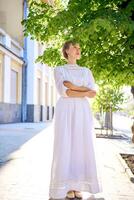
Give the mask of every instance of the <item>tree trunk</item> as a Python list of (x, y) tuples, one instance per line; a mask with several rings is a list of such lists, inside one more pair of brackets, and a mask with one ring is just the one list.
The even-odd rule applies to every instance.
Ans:
[(132, 141), (134, 144), (134, 122), (131, 128), (132, 132)]
[(134, 98), (134, 86), (131, 86), (131, 92)]
[(113, 116), (112, 105), (110, 108), (110, 126), (111, 134), (113, 134)]
[(104, 128), (105, 126), (108, 130), (109, 129), (111, 128), (111, 124), (110, 117), (111, 119), (110, 114), (111, 116), (110, 112), (106, 112), (105, 115), (105, 119)]
[[(132, 137), (132, 141), (134, 144), (134, 121), (133, 124), (131, 128), (133, 136)], [(134, 86), (131, 86), (131, 92), (133, 95), (133, 99), (134, 97)]]

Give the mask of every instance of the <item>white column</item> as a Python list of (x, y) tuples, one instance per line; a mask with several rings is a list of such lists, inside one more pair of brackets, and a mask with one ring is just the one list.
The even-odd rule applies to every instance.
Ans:
[(48, 105), (51, 106), (51, 70), (49, 66), (48, 71), (49, 71), (48, 76)]
[(49, 115), (50, 113), (50, 121), (52, 118), (52, 105), (53, 107), (52, 102), (52, 97), (51, 94), (52, 96), (52, 91), (51, 91), (53, 83), (52, 84), (53, 79), (52, 75), (53, 77), (52, 69), (53, 68), (49, 67), (49, 92), (50, 90), (49, 97), (49, 101), (50, 111)]
[(11, 60), (9, 56), (5, 55), (4, 58), (3, 64), (4, 62), (3, 70), (4, 74), (3, 72), (3, 102), (6, 103), (10, 103), (10, 95), (11, 87), (10, 89), (11, 83)]
[(43, 102), (41, 102), (44, 107), (45, 105), (45, 73), (44, 64), (42, 67), (42, 79), (41, 83), (42, 93), (42, 99), (41, 97), (42, 101)]
[[(37, 97), (38, 99), (37, 94), (38, 96), (37, 91), (37, 79), (38, 75), (37, 77), (38, 71), (39, 69), (40, 71), (39, 64), (40, 63), (35, 63), (35, 61), (38, 57), (39, 56), (38, 53), (38, 42), (34, 40), (33, 43), (34, 41), (34, 45), (32, 51), (33, 49), (33, 60), (34, 74), (34, 78), (33, 76), (34, 80), (34, 87), (33, 100), (33, 104), (35, 104), (36, 106), (37, 102)], [(40, 78), (41, 79), (42, 79), (41, 75)]]
[(29, 37), (28, 39), (27, 50), (28, 63), (27, 78), (27, 104), (35, 104), (35, 89), (36, 91), (35, 82), (35, 78), (36, 80), (35, 73), (35, 67), (34, 60), (35, 62), (34, 49), (34, 42), (32, 39), (31, 41)]
[[(11, 80), (11, 58), (7, 55), (5, 53), (3, 63), (4, 63), (3, 70), (3, 102), (8, 103), (10, 103), (10, 94), (11, 88), (10, 90)], [(6, 34), (5, 37), (5, 43), (6, 47), (10, 48), (11, 46), (11, 40), (9, 36), (9, 35)]]

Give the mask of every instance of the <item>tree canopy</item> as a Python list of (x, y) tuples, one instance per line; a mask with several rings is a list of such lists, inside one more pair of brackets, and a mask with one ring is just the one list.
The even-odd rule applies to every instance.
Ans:
[(55, 6), (51, 6), (44, 3), (40, 3), (34, 0), (30, 1), (28, 18), (23, 21), (26, 36), (30, 35), (32, 39), (35, 39), (42, 43), (46, 44), (47, 48), (42, 56), (38, 58), (38, 61), (46, 63), (51, 66), (64, 64), (65, 60), (61, 56), (61, 48), (64, 41), (72, 39), (76, 41), (80, 44), (82, 51), (82, 56), (79, 62), (81, 66), (89, 67), (92, 71), (98, 83), (108, 84), (127, 85), (134, 85), (134, 0), (71, 0), (65, 4), (66, 1), (57, 0)]

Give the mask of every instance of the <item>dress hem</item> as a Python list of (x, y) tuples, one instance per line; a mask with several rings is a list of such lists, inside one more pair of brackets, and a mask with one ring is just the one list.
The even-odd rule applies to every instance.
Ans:
[(51, 198), (58, 199), (65, 198), (68, 191), (71, 190), (77, 190), (83, 192), (88, 192), (92, 194), (96, 194), (102, 192), (102, 186), (101, 184), (96, 185), (96, 183), (90, 183), (74, 182), (69, 182), (71, 183), (67, 183), (62, 186), (50, 185), (49, 190), (49, 197)]

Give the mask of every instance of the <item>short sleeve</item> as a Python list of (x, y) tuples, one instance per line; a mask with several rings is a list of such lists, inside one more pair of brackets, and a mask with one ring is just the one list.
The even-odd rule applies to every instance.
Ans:
[(66, 90), (69, 89), (65, 86), (64, 86), (63, 82), (65, 81), (63, 75), (63, 74), (60, 67), (56, 67), (55, 69), (54, 67), (54, 77), (56, 88), (60, 96), (68, 97), (67, 93), (66, 95)]
[(92, 73), (90, 69), (87, 68), (87, 87), (91, 89), (96, 90), (95, 81)]

